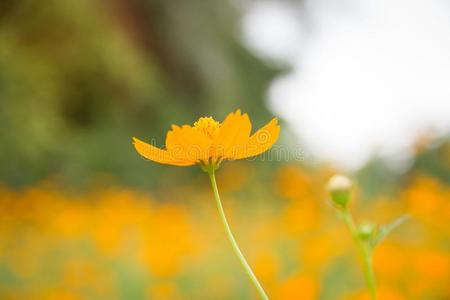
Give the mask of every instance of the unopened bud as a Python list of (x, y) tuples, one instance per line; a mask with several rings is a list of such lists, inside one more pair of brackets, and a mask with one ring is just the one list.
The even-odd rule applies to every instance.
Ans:
[(328, 181), (328, 190), (330, 194), (331, 199), (335, 205), (341, 208), (346, 208), (351, 198), (351, 190), (352, 184), (351, 180), (347, 177), (343, 175), (335, 175)]
[(358, 234), (361, 239), (365, 240), (369, 240), (374, 234), (376, 230), (376, 225), (372, 223), (364, 223), (358, 226)]

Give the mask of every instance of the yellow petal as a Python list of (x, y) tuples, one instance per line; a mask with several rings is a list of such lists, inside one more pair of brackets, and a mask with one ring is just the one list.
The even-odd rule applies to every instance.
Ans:
[(243, 146), (238, 149), (234, 152), (232, 156), (226, 158), (233, 159), (241, 159), (258, 155), (270, 149), (277, 140), (279, 136), (280, 128), (277, 122), (277, 118), (274, 118), (266, 125), (254, 133)]
[(222, 123), (218, 134), (214, 141), (216, 155), (226, 158), (231, 156), (248, 141), (250, 135), (251, 129), (251, 123), (249, 118), (247, 114), (241, 114), (240, 110), (237, 111), (228, 115)]
[(133, 138), (133, 144), (137, 152), (142, 156), (148, 159), (158, 163), (174, 165), (179, 166), (189, 166), (194, 164), (195, 162), (191, 161), (175, 159), (168, 151), (158, 148), (142, 141), (136, 138)]
[(210, 141), (204, 135), (194, 128), (188, 125), (184, 125), (181, 127), (173, 125), (172, 130), (167, 133), (166, 142), (166, 147), (168, 152), (177, 159), (197, 162), (201, 160), (208, 160), (209, 154)]

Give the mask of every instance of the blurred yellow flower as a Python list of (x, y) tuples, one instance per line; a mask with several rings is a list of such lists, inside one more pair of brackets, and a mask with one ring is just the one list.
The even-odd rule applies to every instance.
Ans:
[(408, 270), (411, 258), (410, 253), (403, 248), (399, 247), (399, 245), (390, 243), (384, 243), (379, 247), (375, 253), (374, 258), (374, 266), (376, 273), (380, 273), (380, 278), (394, 282), (402, 277), (404, 273)]
[[(401, 292), (394, 288), (385, 286), (380, 286), (378, 290), (378, 299), (385, 300), (404, 300), (406, 299)], [(344, 300), (369, 300), (371, 296), (364, 291), (360, 291), (362, 292), (355, 293), (355, 294), (348, 297), (344, 297)]]
[(449, 280), (450, 272), (450, 260), (447, 253), (442, 252), (436, 249), (427, 249), (422, 251), (417, 256), (412, 263), (418, 274), (423, 276), (432, 282), (435, 282), (441, 280)]
[(179, 292), (177, 286), (170, 282), (162, 282), (154, 284), (149, 288), (148, 299), (171, 300), (182, 299)]
[(297, 274), (285, 280), (279, 287), (275, 299), (283, 300), (288, 299), (297, 299), (310, 300), (317, 299), (320, 291), (320, 288), (317, 282), (313, 278), (303, 275)]
[(161, 149), (133, 137), (133, 143), (138, 153), (148, 159), (159, 163), (180, 166), (190, 166), (198, 163), (204, 166), (218, 166), (222, 160), (235, 160), (255, 156), (266, 151), (275, 143), (278, 138), (280, 129), (276, 118), (272, 119), (269, 123), (251, 135), (251, 123), (247, 114), (241, 114), (240, 109), (228, 115), (222, 123), (217, 122), (211, 117), (201, 117), (193, 126), (187, 125), (180, 126), (172, 125), (172, 129), (167, 133), (166, 140), (166, 149)]

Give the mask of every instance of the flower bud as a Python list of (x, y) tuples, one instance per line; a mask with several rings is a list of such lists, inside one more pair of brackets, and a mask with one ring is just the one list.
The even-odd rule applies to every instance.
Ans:
[(351, 196), (351, 190), (352, 184), (351, 180), (347, 177), (343, 175), (335, 175), (328, 181), (328, 190), (330, 194), (331, 199), (336, 206), (342, 208), (346, 208), (350, 200)]
[(375, 233), (376, 229), (376, 225), (372, 223), (364, 223), (358, 226), (358, 233), (359, 237), (363, 240), (369, 240)]

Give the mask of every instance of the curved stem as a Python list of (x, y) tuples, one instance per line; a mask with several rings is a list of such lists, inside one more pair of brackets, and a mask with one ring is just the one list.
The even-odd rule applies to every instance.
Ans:
[(362, 241), (358, 235), (358, 232), (356, 227), (352, 216), (347, 208), (342, 211), (343, 218), (355, 242), (358, 249), (359, 254), (362, 260), (365, 279), (372, 300), (376, 300), (376, 286), (372, 263), (372, 252), (368, 245)]
[(219, 194), (215, 177), (215, 173), (214, 170), (209, 170), (208, 172), (210, 179), (212, 188), (221, 220), (225, 229), (225, 231), (233, 249), (241, 264), (242, 265), (251, 281), (254, 285), (262, 299), (269, 300), (269, 299), (263, 288), (257, 279), (252, 270), (241, 251), (233, 235), (226, 218), (224, 210), (222, 206)]

